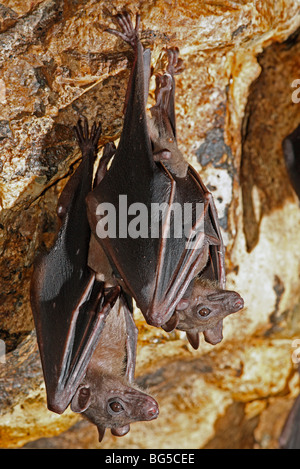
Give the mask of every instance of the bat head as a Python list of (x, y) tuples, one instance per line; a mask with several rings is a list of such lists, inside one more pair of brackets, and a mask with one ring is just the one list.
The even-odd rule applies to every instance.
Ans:
[(99, 434), (99, 442), (104, 437), (105, 428), (110, 428), (113, 435), (118, 436), (122, 436), (129, 432), (130, 428), (130, 423), (137, 421), (147, 421), (157, 418), (159, 412), (157, 402), (150, 396), (136, 388), (130, 386), (120, 377), (107, 374), (100, 374), (98, 369), (98, 374), (94, 373), (87, 373), (85, 380), (78, 388), (71, 402), (71, 410), (81, 414), (97, 426)]
[(170, 331), (176, 328), (187, 332), (188, 339), (194, 348), (198, 348), (199, 344), (198, 332), (204, 332), (205, 340), (213, 344), (222, 341), (222, 329), (223, 319), (230, 314), (237, 312), (244, 307), (244, 302), (240, 295), (234, 291), (220, 289), (214, 282), (205, 279), (197, 278), (188, 289), (184, 296), (177, 305), (175, 312), (169, 321), (163, 327), (165, 330)]

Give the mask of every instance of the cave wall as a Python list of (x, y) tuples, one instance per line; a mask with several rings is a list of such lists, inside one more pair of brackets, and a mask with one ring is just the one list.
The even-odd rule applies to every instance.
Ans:
[[(284, 419), (299, 388), (299, 380), (292, 360), (293, 340), (299, 336), (300, 259), (299, 238), (300, 215), (299, 202), (291, 186), (283, 161), (281, 142), (300, 123), (300, 105), (292, 100), (292, 82), (299, 77), (299, 0), (195, 2), (185, 0), (140, 2), (76, 1), (51, 0), (24, 2), (9, 0), (0, 4), (0, 176), (1, 216), (0, 337), (6, 348), (5, 362), (0, 364), (0, 447), (38, 447), (169, 448), (240, 447), (275, 448)], [(125, 91), (133, 56), (127, 45), (103, 32), (110, 22), (109, 11), (125, 6), (141, 13), (142, 41), (153, 49), (153, 68), (159, 71), (163, 48), (178, 45), (186, 68), (176, 81), (178, 139), (181, 150), (198, 171), (215, 198), (226, 247), (227, 285), (241, 293), (245, 300), (245, 310), (224, 320), (224, 340), (214, 347), (202, 341), (198, 351), (192, 350), (182, 333), (168, 334), (145, 324), (139, 312), (134, 312), (139, 331), (136, 377), (139, 384), (146, 387), (159, 402), (161, 415), (156, 421), (131, 425), (131, 433), (120, 439), (107, 434), (100, 446), (95, 428), (69, 411), (60, 417), (46, 410), (44, 387), (29, 301), (29, 282), (36, 253), (52, 245), (57, 229), (55, 208), (58, 196), (80, 157), (72, 128), (80, 115), (102, 122), (101, 144), (117, 139), (121, 132)]]

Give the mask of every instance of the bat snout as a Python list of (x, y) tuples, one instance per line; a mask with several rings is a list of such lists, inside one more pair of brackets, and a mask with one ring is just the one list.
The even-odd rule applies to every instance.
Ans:
[(236, 294), (231, 298), (231, 305), (230, 305), (233, 312), (236, 312), (240, 310), (244, 307), (244, 301), (242, 297), (237, 293), (233, 292)]
[(145, 420), (152, 420), (157, 418), (159, 414), (159, 410), (157, 402), (152, 398), (149, 395), (149, 399), (147, 404), (145, 407), (144, 412), (144, 416)]
[(240, 310), (244, 307), (244, 300), (237, 292), (229, 290), (221, 290), (216, 293), (211, 294), (207, 296), (208, 300), (214, 303), (219, 303), (224, 305), (224, 310), (225, 316), (232, 313), (236, 312)]
[(139, 390), (136, 390), (132, 388), (126, 397), (126, 401), (128, 402), (129, 406), (129, 413), (133, 416), (135, 421), (148, 421), (157, 418), (159, 411), (158, 403), (154, 398), (149, 395), (144, 393)]
[(147, 410), (146, 415), (146, 419), (148, 420), (152, 420), (157, 418), (159, 413), (159, 410), (157, 405), (153, 406), (148, 409)]

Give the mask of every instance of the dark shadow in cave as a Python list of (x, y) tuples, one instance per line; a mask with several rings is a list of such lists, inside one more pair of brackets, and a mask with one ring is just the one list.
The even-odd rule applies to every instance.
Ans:
[[(259, 239), (260, 222), (264, 216), (279, 208), (283, 207), (287, 199), (294, 200), (295, 194), (287, 172), (283, 155), (282, 142), (297, 126), (300, 121), (300, 105), (293, 102), (292, 95), (294, 90), (291, 86), (293, 80), (300, 77), (300, 30), (297, 30), (285, 43), (276, 43), (268, 47), (257, 59), (263, 71), (251, 87), (243, 124), (242, 141), (241, 181), (243, 204), (243, 221), (248, 253), (255, 247)], [(258, 191), (260, 203), (260, 214), (255, 213), (253, 197), (253, 192), (254, 186)]]

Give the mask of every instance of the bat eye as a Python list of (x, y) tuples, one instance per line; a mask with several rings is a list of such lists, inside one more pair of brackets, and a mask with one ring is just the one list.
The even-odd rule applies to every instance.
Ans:
[(211, 310), (210, 309), (206, 307), (203, 307), (201, 308), (197, 311), (198, 315), (202, 316), (203, 317), (207, 317), (211, 312)]
[(114, 402), (109, 403), (109, 407), (112, 412), (115, 413), (119, 413), (123, 411), (124, 409), (122, 405), (117, 401), (112, 401)]

